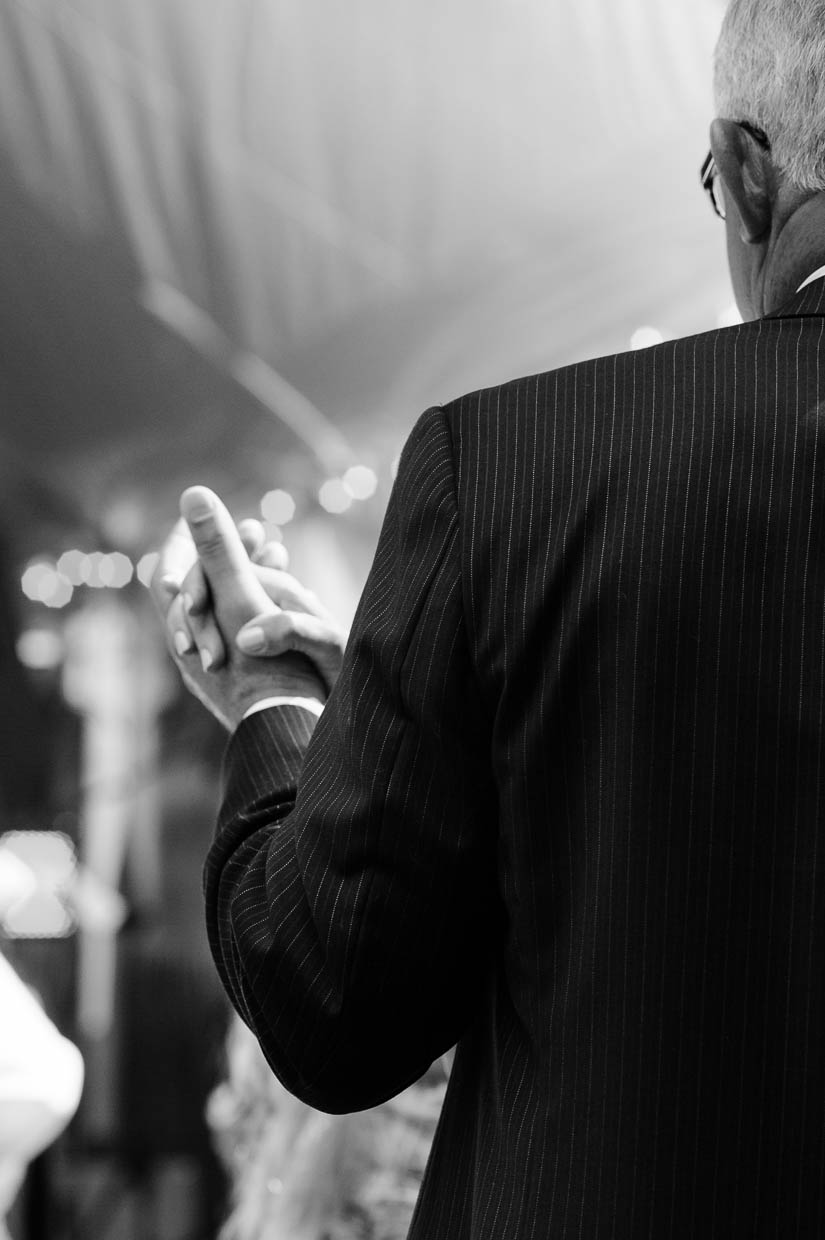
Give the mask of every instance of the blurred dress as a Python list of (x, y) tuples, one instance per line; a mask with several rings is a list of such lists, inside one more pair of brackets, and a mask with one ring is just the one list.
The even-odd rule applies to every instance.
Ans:
[(255, 1038), (239, 1020), (234, 1020), (228, 1042), (228, 1080), (214, 1091), (209, 1103), (208, 1120), (232, 1180), (234, 1208), (221, 1233), (221, 1240), (403, 1240), (408, 1230), (446, 1088), (447, 1066), (439, 1060), (422, 1080), (386, 1104), (372, 1110), (342, 1116), (319, 1113), (287, 1093), (268, 1066)]
[(80, 1099), (84, 1073), (82, 1057), (74, 1044), (62, 1036), (6, 959), (0, 954), (0, 1144), (0, 1238), (4, 1233), (3, 1217), (11, 1205), (23, 1178), (28, 1162), (57, 1137), (74, 1114)]

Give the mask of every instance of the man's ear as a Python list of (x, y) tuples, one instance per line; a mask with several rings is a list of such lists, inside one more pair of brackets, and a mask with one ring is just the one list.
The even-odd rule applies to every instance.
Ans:
[(762, 240), (771, 228), (773, 209), (771, 188), (772, 182), (772, 170), (768, 153), (742, 126), (730, 120), (715, 119), (711, 127), (711, 149), (723, 184), (726, 201), (734, 206), (740, 221), (740, 235), (743, 242), (752, 244)]

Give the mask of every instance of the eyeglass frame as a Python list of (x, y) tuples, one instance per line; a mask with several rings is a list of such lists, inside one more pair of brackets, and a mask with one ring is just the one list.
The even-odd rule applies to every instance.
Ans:
[[(700, 178), (702, 187), (709, 199), (715, 215), (724, 221), (726, 217), (726, 211), (719, 208), (714, 190), (714, 184), (719, 172), (713, 153), (709, 151), (700, 171)], [(771, 144), (769, 139), (765, 132), (760, 128), (747, 121), (741, 121), (736, 123), (747, 132), (766, 150), (770, 150)]]

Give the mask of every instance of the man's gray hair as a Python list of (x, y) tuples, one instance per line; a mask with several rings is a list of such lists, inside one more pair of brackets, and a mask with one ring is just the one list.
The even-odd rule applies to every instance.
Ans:
[(749, 122), (765, 131), (770, 141), (775, 164), (797, 188), (825, 190), (825, 0), (731, 0), (725, 17), (715, 56), (715, 91), (717, 112), (722, 118)]

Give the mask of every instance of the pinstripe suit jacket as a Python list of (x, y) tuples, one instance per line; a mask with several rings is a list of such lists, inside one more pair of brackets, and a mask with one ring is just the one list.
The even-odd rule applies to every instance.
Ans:
[(224, 982), (285, 1085), (317, 1108), (341, 1112), (377, 1104), (412, 1081), (456, 1041), (458, 1054), (411, 1234), (418, 1240), (494, 1240), (806, 1237), (825, 1236), (825, 840), (821, 839), (825, 676), (825, 281), (817, 282), (769, 319), (514, 382), (425, 413), (406, 446), (371, 574), (354, 623), (343, 674), (310, 741), (312, 718), (296, 707), (262, 712), (244, 722), (229, 745), (225, 801), (205, 874), (210, 938)]

